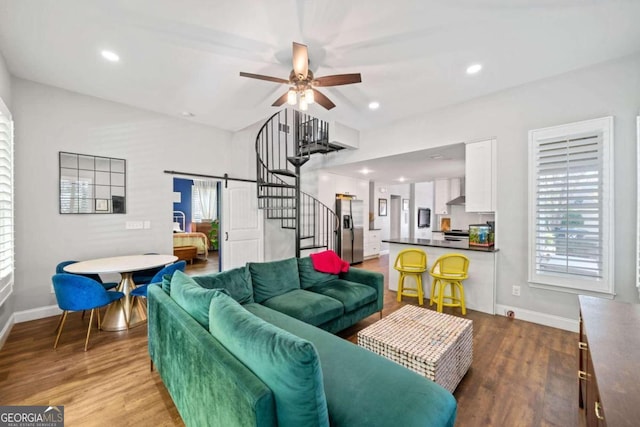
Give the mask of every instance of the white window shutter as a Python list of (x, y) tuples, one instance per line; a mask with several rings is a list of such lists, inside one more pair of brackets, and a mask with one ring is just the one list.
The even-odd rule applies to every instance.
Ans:
[(13, 155), (13, 124), (10, 114), (0, 99), (0, 304), (1, 306), (11, 293), (13, 288), (14, 256), (14, 187), (13, 172), (14, 168)]
[(529, 280), (534, 283), (598, 292), (612, 293), (611, 266), (612, 248), (610, 244), (611, 228), (611, 212), (612, 176), (611, 172), (612, 118), (607, 118), (538, 130), (530, 132), (530, 198), (531, 202), (529, 218), (530, 242)]

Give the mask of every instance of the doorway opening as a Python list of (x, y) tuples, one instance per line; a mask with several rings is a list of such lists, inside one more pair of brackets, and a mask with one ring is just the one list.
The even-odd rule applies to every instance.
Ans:
[(173, 239), (174, 253), (187, 258), (188, 264), (187, 269), (190, 273), (203, 274), (212, 273), (220, 271), (221, 248), (219, 236), (220, 229), (221, 181), (206, 179), (192, 179), (173, 177), (174, 200), (173, 207)]

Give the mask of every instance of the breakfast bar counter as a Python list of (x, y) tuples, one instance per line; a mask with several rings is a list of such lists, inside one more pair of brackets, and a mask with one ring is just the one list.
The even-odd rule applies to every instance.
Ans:
[[(382, 241), (389, 244), (389, 289), (397, 292), (399, 273), (393, 267), (398, 253), (405, 249), (420, 249), (427, 253), (427, 271), (423, 275), (423, 287), (425, 297), (430, 296), (431, 277), (428, 272), (436, 259), (442, 255), (453, 253), (460, 253), (466, 256), (470, 261), (468, 273), (470, 277), (463, 282), (467, 308), (495, 315), (496, 268), (498, 249), (491, 247), (469, 246), (466, 241), (455, 241), (420, 239), (400, 238), (396, 239), (386, 239)], [(412, 278), (408, 278), (404, 281), (413, 280)], [(415, 286), (412, 282), (409, 286)]]

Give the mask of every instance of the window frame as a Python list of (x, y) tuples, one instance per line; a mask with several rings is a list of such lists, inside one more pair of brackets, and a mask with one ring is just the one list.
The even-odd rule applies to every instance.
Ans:
[[(540, 288), (571, 293), (582, 293), (609, 297), (615, 295), (614, 280), (614, 191), (614, 157), (613, 153), (614, 145), (614, 131), (613, 116), (606, 117), (539, 129), (529, 130), (529, 179), (528, 188), (529, 196), (528, 219), (528, 281), (531, 287)], [(569, 138), (593, 132), (602, 132), (602, 177), (599, 181), (601, 188), (600, 193), (602, 218), (600, 222), (602, 265), (602, 277), (592, 277), (568, 273), (541, 272), (537, 271), (536, 246), (536, 222), (537, 216), (536, 207), (538, 199), (537, 184), (538, 177), (536, 165), (536, 156), (538, 152), (538, 142), (554, 138)]]
[[(6, 116), (8, 120), (9, 133), (8, 152), (10, 157), (8, 162), (10, 170), (9, 175), (10, 188), (8, 193), (10, 200), (10, 219), (9, 244), (10, 242), (8, 265), (4, 266), (0, 264), (0, 305), (1, 307), (13, 292), (15, 268), (15, 194), (14, 190), (15, 184), (14, 174), (15, 169), (14, 164), (14, 124), (11, 113), (0, 97), (0, 116)], [(1, 272), (6, 269), (10, 270), (4, 276)], [(5, 242), (0, 242), (1, 245)]]

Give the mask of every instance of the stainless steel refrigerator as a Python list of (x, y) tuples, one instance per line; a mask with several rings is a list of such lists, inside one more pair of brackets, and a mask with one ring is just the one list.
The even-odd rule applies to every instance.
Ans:
[(336, 213), (340, 220), (340, 229), (338, 235), (338, 253), (342, 259), (352, 264), (362, 263), (363, 259), (364, 221), (363, 201), (350, 199), (336, 199)]

